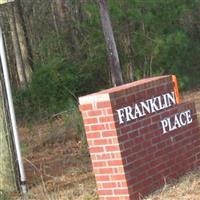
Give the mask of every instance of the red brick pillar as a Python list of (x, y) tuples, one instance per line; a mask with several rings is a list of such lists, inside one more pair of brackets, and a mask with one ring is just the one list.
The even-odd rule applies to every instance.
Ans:
[(86, 134), (93, 167), (97, 184), (98, 192), (100, 200), (133, 200), (138, 199), (151, 192), (162, 185), (167, 181), (178, 176), (195, 167), (199, 164), (200, 150), (200, 138), (195, 108), (194, 103), (183, 103), (177, 104), (177, 87), (172, 76), (161, 76), (142, 80), (120, 86), (79, 98), (81, 112), (83, 117)]

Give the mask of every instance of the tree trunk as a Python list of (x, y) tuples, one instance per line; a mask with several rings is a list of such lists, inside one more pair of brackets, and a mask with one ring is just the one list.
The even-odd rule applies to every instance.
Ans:
[(56, 14), (57, 12), (55, 10), (55, 4), (54, 6), (55, 2), (53, 0), (51, 3), (51, 8), (52, 16), (54, 24), (54, 27), (56, 32), (59, 37), (60, 35), (58, 26)]
[(57, 9), (57, 13), (60, 24), (62, 26), (65, 21), (65, 1), (63, 0), (55, 0), (56, 5)]
[(123, 81), (121, 69), (117, 50), (113, 32), (111, 23), (108, 11), (107, 2), (107, 0), (98, 0), (99, 5), (100, 9), (100, 13), (101, 21), (103, 29), (104, 35), (106, 42), (108, 55), (111, 72), (112, 82), (114, 86), (121, 85), (123, 84)]
[(83, 1), (79, 0), (77, 3), (77, 11), (78, 19), (80, 22), (81, 23), (82, 22), (84, 17), (83, 16), (83, 12), (82, 7)]
[(13, 158), (13, 153), (11, 149), (11, 138), (9, 133), (10, 131), (8, 127), (8, 124), (6, 114), (4, 97), (3, 92), (2, 85), (0, 82), (0, 198), (1, 196), (1, 192), (6, 192), (4, 193), (13, 192), (17, 190), (16, 186), (15, 173), (13, 164), (14, 159)]
[(11, 6), (11, 12), (9, 12), (9, 18), (10, 24), (11, 34), (13, 45), (15, 57), (16, 62), (16, 66), (18, 74), (20, 85), (21, 88), (25, 88), (26, 86), (26, 81), (24, 69), (23, 64), (22, 58), (21, 51), (19, 43), (19, 41), (16, 28), (14, 13), (14, 9), (12, 5)]
[(130, 61), (129, 66), (129, 70), (128, 77), (127, 77), (130, 82), (134, 81), (134, 71), (135, 67), (134, 62), (134, 50), (131, 43), (131, 38), (130, 29), (131, 31), (130, 23), (129, 19), (125, 20), (127, 21), (127, 25), (126, 23), (127, 29), (127, 44), (129, 59)]
[(24, 66), (24, 70), (27, 82), (30, 83), (32, 75), (32, 58), (30, 50), (27, 39), (26, 34), (25, 26), (24, 21), (22, 17), (22, 11), (21, 4), (20, 0), (16, 0), (16, 2), (14, 8), (15, 21), (16, 25), (17, 34), (18, 36), (21, 53)]

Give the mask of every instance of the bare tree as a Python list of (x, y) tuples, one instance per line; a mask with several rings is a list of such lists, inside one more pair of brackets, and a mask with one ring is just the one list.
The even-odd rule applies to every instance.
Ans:
[(107, 3), (107, 0), (98, 0), (99, 5), (100, 9), (100, 13), (101, 21), (103, 29), (104, 35), (106, 41), (107, 49), (109, 60), (111, 71), (112, 82), (114, 86), (121, 85), (123, 84), (123, 81), (121, 69), (119, 59), (118, 53), (116, 45), (112, 28), (111, 21), (109, 15)]
[(63, 22), (64, 24), (65, 18), (65, 0), (55, 0), (56, 5), (57, 9), (57, 12), (59, 20), (61, 22), (61, 26)]
[(21, 51), (18, 37), (16, 27), (15, 19), (14, 14), (14, 10), (13, 5), (10, 5), (9, 16), (9, 21), (11, 33), (12, 40), (14, 52), (15, 56), (17, 72), (18, 72), (19, 82), (21, 88), (25, 88), (26, 86), (26, 79), (23, 64)]
[(14, 7), (14, 11), (15, 19), (17, 34), (19, 41), (20, 48), (22, 57), (24, 70), (26, 78), (26, 80), (29, 84), (30, 80), (31, 82), (32, 70), (31, 62), (32, 58), (28, 42), (28, 38), (26, 36), (26, 31), (24, 22), (23, 17), (22, 9), (21, 5), (21, 1), (20, 0), (16, 0)]

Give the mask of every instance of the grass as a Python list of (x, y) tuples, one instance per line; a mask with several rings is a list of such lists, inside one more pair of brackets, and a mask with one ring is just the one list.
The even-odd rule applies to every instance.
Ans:
[[(47, 182), (39, 185), (31, 189), (28, 193), (24, 198), (18, 198), (17, 200), (97, 200), (98, 198), (96, 194), (95, 181), (92, 175), (87, 175), (81, 180), (77, 180), (66, 185), (56, 184), (56, 181), (52, 182)], [(198, 169), (189, 173), (182, 177), (178, 180), (170, 184), (166, 184), (163, 188), (144, 198), (144, 200), (200, 200), (200, 169)], [(63, 184), (65, 181), (65, 177), (60, 177), (61, 179), (63, 178)], [(2, 199), (0, 197), (0, 200), (10, 200), (6, 198)], [(12, 200), (16, 200), (16, 196), (14, 199)]]
[(165, 185), (164, 187), (152, 194), (148, 196), (145, 200), (199, 200), (200, 198), (200, 169), (197, 170), (192, 172), (191, 172), (182, 177), (174, 183)]
[(33, 189), (29, 191), (27, 195), (22, 198), (18, 198), (17, 200), (97, 200), (96, 190), (94, 186), (95, 184), (93, 177), (88, 177), (83, 181), (77, 182), (73, 182), (69, 184), (65, 185), (66, 184), (60, 185), (62, 184), (57, 185), (53, 182), (48, 182), (33, 188)]
[(2, 191), (0, 191), (0, 200), (10, 200), (10, 199), (9, 195), (5, 193)]

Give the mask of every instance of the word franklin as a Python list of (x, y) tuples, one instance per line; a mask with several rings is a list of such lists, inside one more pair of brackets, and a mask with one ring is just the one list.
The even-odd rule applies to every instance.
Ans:
[(154, 113), (161, 110), (168, 108), (175, 104), (176, 104), (175, 96), (174, 92), (169, 92), (171, 93), (168, 93), (143, 101), (136, 104), (132, 107), (130, 106), (124, 107), (117, 110), (116, 110), (118, 115), (119, 123), (119, 124), (123, 124), (130, 121), (135, 120), (138, 118), (144, 117), (145, 116), (150, 113)]

